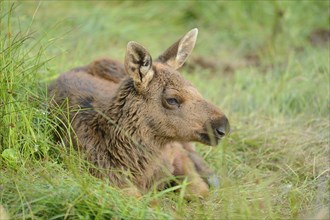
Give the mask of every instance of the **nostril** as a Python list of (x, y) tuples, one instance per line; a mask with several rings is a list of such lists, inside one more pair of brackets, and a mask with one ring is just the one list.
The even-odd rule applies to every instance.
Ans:
[(216, 128), (215, 131), (218, 136), (221, 137), (225, 136), (226, 133), (225, 128), (226, 127), (218, 127), (220, 128)]
[(229, 122), (226, 116), (224, 116), (217, 118), (218, 119), (212, 121), (211, 123), (213, 134), (216, 137), (214, 138), (220, 139), (229, 134), (230, 132), (230, 127)]

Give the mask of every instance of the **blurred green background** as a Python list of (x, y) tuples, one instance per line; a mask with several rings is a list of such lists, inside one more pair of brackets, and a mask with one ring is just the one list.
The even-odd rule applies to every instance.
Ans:
[[(57, 1), (0, 1), (0, 166), (0, 203), (13, 219), (82, 219), (137, 218), (238, 219), (329, 218), (329, 210), (329, 122), (329, 69), (330, 1)], [(198, 151), (221, 178), (221, 189), (212, 190), (210, 197), (202, 201), (184, 201), (182, 194), (169, 191), (148, 193), (143, 199), (123, 198), (118, 190), (89, 175), (85, 164), (76, 153), (53, 140), (53, 128), (57, 125), (47, 111), (47, 93), (46, 86), (60, 74), (72, 68), (85, 65), (97, 58), (106, 56), (123, 61), (127, 42), (133, 40), (145, 46), (154, 58), (189, 30), (196, 27), (200, 30), (194, 52), (180, 72), (193, 83), (207, 99), (219, 106), (229, 117), (234, 132), (216, 148), (199, 146)], [(157, 201), (156, 205), (150, 207), (150, 201)]]

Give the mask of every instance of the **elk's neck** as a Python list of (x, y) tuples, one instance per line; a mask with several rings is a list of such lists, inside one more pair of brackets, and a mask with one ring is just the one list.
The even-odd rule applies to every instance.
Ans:
[[(108, 105), (103, 108), (98, 116), (99, 125), (104, 127), (102, 130), (106, 132), (107, 144), (107, 149), (113, 158), (121, 158), (119, 159), (123, 164), (121, 165), (126, 166), (130, 169), (144, 169), (146, 165), (147, 167), (149, 162), (159, 156), (159, 149), (166, 144), (164, 140), (159, 140), (153, 136), (153, 132), (148, 127), (143, 124), (143, 118), (146, 115), (140, 112), (143, 110), (143, 104), (141, 98), (136, 93), (132, 80), (126, 79), (118, 89), (116, 94), (109, 103)], [(103, 124), (105, 120), (107, 123)]]

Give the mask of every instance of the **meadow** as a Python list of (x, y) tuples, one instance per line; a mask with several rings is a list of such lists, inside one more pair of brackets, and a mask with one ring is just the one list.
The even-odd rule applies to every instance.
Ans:
[[(11, 219), (240, 219), (329, 219), (330, 169), (330, 112), (329, 35), (330, 1), (147, 1), (0, 1), (0, 204)], [(232, 133), (215, 148), (197, 144), (197, 150), (220, 177), (220, 189), (212, 189), (206, 199), (188, 201), (183, 198), (185, 184), (159, 192), (151, 192), (138, 199), (125, 196), (122, 191), (105, 181), (92, 177), (88, 171), (88, 165), (73, 148), (54, 140), (54, 129), (58, 123), (49, 112), (47, 106), (47, 86), (60, 74), (72, 68), (85, 65), (97, 58), (106, 56), (123, 61), (127, 42), (133, 40), (145, 45), (154, 57), (164, 50), (186, 32), (195, 27), (199, 28), (199, 35), (193, 54), (181, 71), (185, 78), (190, 80), (208, 100), (220, 107), (230, 119)]]

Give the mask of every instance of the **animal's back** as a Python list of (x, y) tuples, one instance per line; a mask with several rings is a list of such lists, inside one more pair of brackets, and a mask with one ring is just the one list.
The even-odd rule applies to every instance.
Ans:
[(55, 92), (56, 103), (63, 103), (67, 97), (69, 100), (70, 106), (79, 106), (83, 108), (89, 107), (93, 101), (93, 107), (99, 107), (110, 100), (119, 86), (119, 84), (126, 76), (123, 65), (115, 61), (108, 59), (100, 59), (85, 67), (76, 68), (64, 74), (60, 75), (55, 84), (51, 86), (50, 91)]

